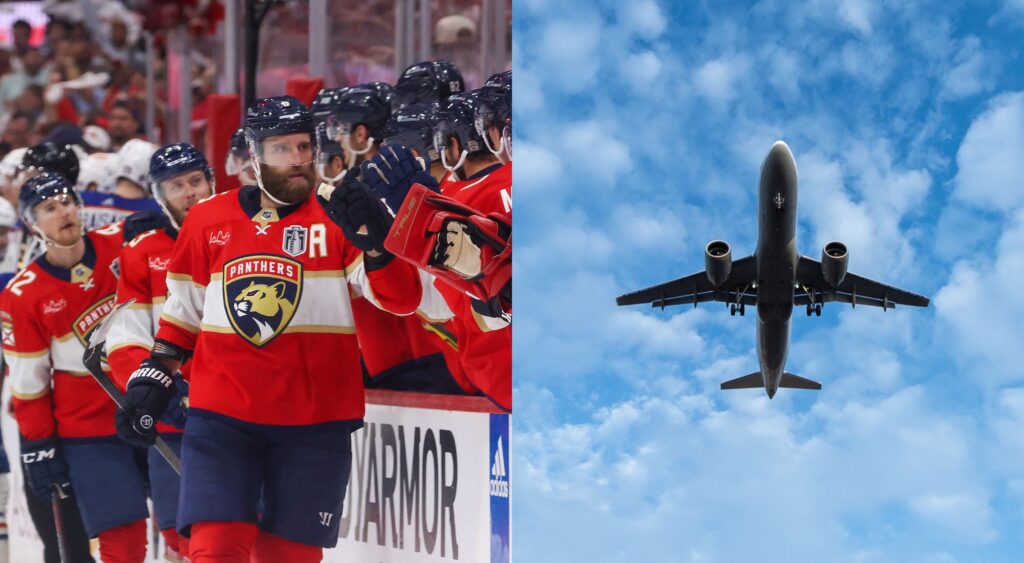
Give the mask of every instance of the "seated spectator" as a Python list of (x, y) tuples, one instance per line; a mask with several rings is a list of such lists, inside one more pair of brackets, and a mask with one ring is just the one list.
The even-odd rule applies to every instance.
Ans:
[(114, 103), (109, 111), (107, 129), (111, 142), (110, 151), (118, 151), (129, 141), (140, 136), (141, 130), (141, 120), (138, 112), (129, 101), (122, 100)]
[(16, 98), (21, 95), (22, 91), (29, 85), (47, 86), (50, 80), (50, 70), (40, 50), (34, 47), (29, 47), (25, 54), (21, 59), (21, 69), (7, 74), (0, 81), (0, 107), (8, 109)]

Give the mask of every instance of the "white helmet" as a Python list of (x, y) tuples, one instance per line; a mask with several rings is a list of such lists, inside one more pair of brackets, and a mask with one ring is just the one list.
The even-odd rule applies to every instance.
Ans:
[(16, 175), (18, 167), (21, 165), (24, 155), (28, 149), (26, 148), (18, 148), (11, 151), (0, 160), (0, 174), (6, 177), (6, 180), (9, 181)]
[(116, 185), (116, 180), (120, 170), (120, 161), (117, 153), (93, 153), (80, 161), (80, 170), (76, 187), (81, 192), (89, 190), (90, 183), (95, 185), (91, 188), (100, 193), (112, 193)]
[(124, 177), (130, 180), (149, 193), (149, 183), (148, 174), (151, 157), (158, 147), (156, 145), (140, 139), (131, 139), (122, 146), (118, 153), (120, 168), (116, 176), (117, 179)]
[(0, 197), (0, 227), (14, 228), (18, 222), (18, 218), (17, 213), (14, 207), (6, 198)]

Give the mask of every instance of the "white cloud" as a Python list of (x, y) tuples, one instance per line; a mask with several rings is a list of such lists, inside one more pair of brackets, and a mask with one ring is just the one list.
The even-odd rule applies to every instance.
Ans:
[(657, 3), (651, 0), (644, 0), (633, 2), (620, 2), (616, 3), (618, 10), (618, 21), (624, 31), (638, 34), (642, 38), (650, 40), (659, 37), (665, 29), (666, 21)]
[(738, 94), (737, 90), (738, 84), (742, 79), (748, 67), (746, 59), (739, 56), (717, 58), (706, 62), (697, 69), (694, 75), (696, 89), (716, 107), (723, 107), (736, 98)]
[(584, 179), (592, 182), (594, 187), (605, 187), (614, 185), (618, 178), (632, 167), (630, 147), (618, 139), (629, 139), (621, 133), (628, 130), (625, 124), (617, 124), (596, 120), (589, 120), (561, 124), (561, 146), (565, 148), (566, 153), (572, 156), (576, 165), (572, 169), (577, 175), (577, 180)]
[(870, 0), (840, 0), (838, 8), (840, 17), (848, 24), (863, 34), (870, 34), (872, 31), (872, 18), (875, 7)]
[(547, 24), (541, 33), (540, 44), (534, 52), (538, 56), (537, 61), (540, 76), (544, 76), (547, 89), (556, 86), (564, 92), (575, 93), (587, 90), (594, 84), (602, 57), (597, 55), (603, 27), (599, 21), (585, 16), (570, 20), (554, 20)]
[(953, 494), (929, 494), (911, 500), (909, 504), (912, 510), (926, 519), (934, 522), (945, 529), (983, 543), (994, 540), (997, 532), (991, 527), (991, 512), (988, 495), (980, 495), (965, 493), (955, 493)]
[(956, 66), (949, 70), (944, 79), (942, 97), (953, 99), (959, 99), (975, 95), (990, 90), (994, 82), (988, 58), (982, 49), (980, 40), (974, 36), (969, 36), (963, 40), (963, 44), (954, 62)]
[(1021, 183), (1024, 177), (1024, 120), (1024, 91), (997, 96), (989, 105), (985, 112), (972, 122), (957, 153), (958, 172), (954, 180), (955, 189), (954, 195), (958, 200), (981, 208), (999, 211), (1011, 210), (1024, 204), (1024, 190)]
[(972, 377), (978, 383), (993, 385), (1024, 379), (1019, 353), (1020, 343), (1024, 341), (1024, 326), (1019, 322), (1024, 316), (1024, 294), (1020, 290), (1020, 280), (1024, 278), (1024, 210), (1019, 210), (1009, 226), (999, 239), (992, 259), (963, 260), (955, 265), (948, 284), (939, 291), (935, 299), (937, 315), (955, 335), (954, 346), (968, 358), (961, 358), (963, 364), (973, 366)]
[(629, 88), (638, 89), (642, 89), (648, 87), (658, 76), (661, 71), (662, 65), (661, 61), (657, 55), (650, 51), (645, 51), (640, 53), (630, 55), (625, 58), (622, 65), (622, 70), (624, 78), (628, 81)]

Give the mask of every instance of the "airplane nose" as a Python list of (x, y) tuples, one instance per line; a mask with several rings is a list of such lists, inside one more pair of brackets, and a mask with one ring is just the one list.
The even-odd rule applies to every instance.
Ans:
[(774, 143), (769, 152), (765, 160), (765, 166), (780, 170), (795, 169), (795, 160), (791, 151), (787, 144), (780, 140)]

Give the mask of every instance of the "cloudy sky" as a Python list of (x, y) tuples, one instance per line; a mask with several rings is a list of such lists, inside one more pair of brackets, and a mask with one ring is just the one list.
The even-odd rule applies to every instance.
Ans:
[[(516, 275), (513, 555), (518, 561), (871, 562), (1021, 562), (1024, 540), (1024, 252), (1024, 1), (906, 3), (869, 0), (762, 1), (757, 3), (584, 0), (516, 0), (514, 7)], [(781, 390), (772, 402), (760, 391), (720, 392), (718, 383), (756, 370), (753, 317), (731, 317), (721, 304), (659, 310), (614, 307), (618, 294), (703, 270), (703, 245), (718, 237), (731, 243), (736, 258), (752, 253), (756, 240), (756, 187), (759, 164), (775, 139), (785, 139), (797, 159), (800, 185), (798, 243), (801, 253), (817, 258), (827, 240), (843, 240), (850, 249), (850, 270), (933, 297), (930, 309), (879, 310), (827, 304), (820, 319), (795, 311), (788, 371), (823, 382), (822, 392)]]

